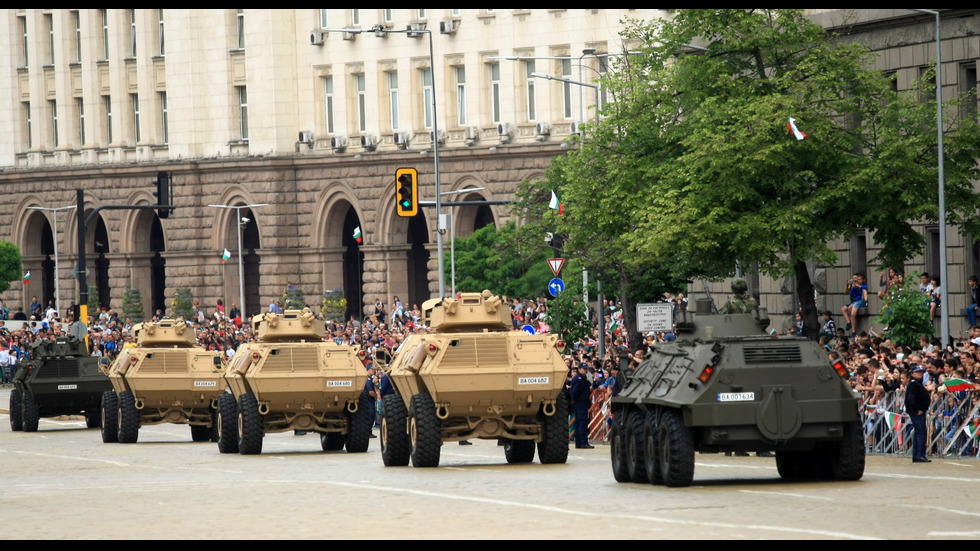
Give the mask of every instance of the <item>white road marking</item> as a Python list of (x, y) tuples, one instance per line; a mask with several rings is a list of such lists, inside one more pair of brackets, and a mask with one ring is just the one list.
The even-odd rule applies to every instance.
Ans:
[(130, 467), (130, 464), (121, 462), (73, 456), (67, 456), (30, 452), (18, 451), (0, 450), (0, 453), (10, 453), (14, 454), (65, 460), (86, 462), (99, 463), (122, 467)]
[(778, 492), (765, 492), (761, 491), (739, 490), (740, 493), (777, 496), (780, 497), (787, 497), (833, 502), (838, 500), (837, 499), (801, 494)]
[(941, 512), (966, 516), (976, 517), (980, 517), (980, 513), (952, 509), (935, 506), (925, 506), (898, 504), (893, 504), (900, 507), (911, 508), (918, 510), (925, 509), (929, 509)]

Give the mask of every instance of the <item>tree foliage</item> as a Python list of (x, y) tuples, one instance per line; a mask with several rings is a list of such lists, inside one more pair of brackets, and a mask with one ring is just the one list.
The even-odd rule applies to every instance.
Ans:
[[(919, 343), (921, 336), (925, 335), (931, 337), (934, 332), (933, 324), (929, 317), (929, 307), (930, 299), (920, 291), (917, 284), (907, 282), (904, 286), (890, 289), (879, 316), (875, 318), (876, 322), (884, 325), (887, 329), (886, 334), (894, 343), (909, 347), (916, 347)], [(918, 280), (919, 273), (911, 274), (909, 281), (914, 281)]]
[(22, 257), (19, 248), (12, 243), (4, 241), (0, 241), (0, 294), (10, 289), (10, 283), (14, 281), (20, 281), (23, 275), (22, 268)]

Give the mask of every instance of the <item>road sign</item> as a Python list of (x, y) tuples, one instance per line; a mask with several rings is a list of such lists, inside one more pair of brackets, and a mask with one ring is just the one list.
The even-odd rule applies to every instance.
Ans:
[(522, 330), (530, 335), (535, 335), (535, 331), (532, 325), (526, 325), (522, 327)]
[(565, 259), (561, 258), (555, 258), (547, 260), (553, 272), (556, 277), (560, 277), (563, 266)]
[(673, 305), (669, 303), (653, 303), (649, 304), (637, 304), (637, 330), (642, 333), (653, 332), (669, 332), (673, 330)]
[(565, 284), (562, 279), (558, 278), (554, 278), (549, 284), (549, 290), (552, 296), (557, 298), (559, 293), (564, 292), (565, 288)]

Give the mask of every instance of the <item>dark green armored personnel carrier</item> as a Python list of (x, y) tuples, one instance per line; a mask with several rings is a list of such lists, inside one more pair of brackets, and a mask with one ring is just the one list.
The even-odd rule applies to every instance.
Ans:
[(841, 363), (832, 364), (820, 344), (800, 337), (773, 337), (766, 331), (769, 321), (766, 310), (757, 308), (748, 314), (713, 314), (710, 298), (698, 301), (696, 313), (678, 312), (676, 342), (657, 345), (629, 377), (626, 387), (612, 401), (614, 420), (611, 430), (611, 455), (614, 478), (620, 482), (647, 482), (674, 487), (688, 486), (693, 482), (695, 453), (744, 452), (774, 452), (779, 473), (784, 478), (819, 478), (853, 481), (864, 477), (865, 449), (857, 397), (846, 382), (847, 371)]
[(68, 415), (85, 415), (88, 428), (98, 428), (101, 423), (100, 407), (103, 393), (112, 388), (109, 379), (99, 371), (99, 358), (89, 356), (84, 342), (73, 338), (60, 337), (56, 341), (50, 340), (38, 341), (32, 345), (29, 361), (20, 363), (14, 378), (15, 387), (10, 394), (10, 422), (12, 431), (37, 432), (40, 418)]

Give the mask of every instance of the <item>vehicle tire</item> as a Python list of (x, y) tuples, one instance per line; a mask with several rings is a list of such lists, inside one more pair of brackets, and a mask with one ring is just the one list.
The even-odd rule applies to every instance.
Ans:
[(840, 481), (856, 481), (862, 479), (865, 468), (865, 444), (863, 440), (864, 433), (860, 422), (851, 422), (844, 425), (843, 436), (839, 444), (834, 448), (828, 451), (830, 469), (833, 479)]
[(372, 417), (372, 413), (375, 407), (375, 400), (369, 393), (363, 392), (359, 399), (357, 411), (349, 416), (349, 421), (348, 432), (346, 436), (346, 448), (348, 453), (365, 453), (368, 451), (373, 428)]
[(101, 413), (90, 413), (85, 415), (87, 429), (101, 428)]
[(239, 397), (238, 412), (238, 441), (239, 453), (243, 455), (259, 455), (262, 451), (264, 432), (264, 427), (257, 400), (253, 394), (244, 394)]
[(515, 440), (508, 438), (503, 439), (505, 458), (509, 464), (525, 464), (533, 462), (535, 450), (535, 442), (531, 440)]
[(644, 465), (648, 481), (654, 485), (663, 485), (663, 475), (660, 466), (659, 459), (660, 455), (659, 446), (659, 430), (656, 421), (656, 412), (648, 412), (645, 417), (644, 422), (644, 446), (645, 450), (644, 459)]
[(192, 441), (195, 442), (209, 442), (211, 439), (211, 427), (203, 425), (190, 425)]
[(383, 462), (385, 466), (398, 466), (403, 467), (408, 465), (410, 460), (410, 441), (407, 429), (407, 422), (408, 414), (403, 400), (398, 394), (391, 394), (382, 397), (381, 423), (380, 438)]
[(209, 441), (213, 443), (217, 443), (219, 438), (218, 427), (218, 413), (216, 408), (211, 410), (211, 424), (209, 428)]
[(129, 391), (124, 391), (118, 395), (119, 408), (118, 417), (118, 433), (117, 437), (119, 443), (128, 444), (136, 443), (138, 441), (139, 425), (139, 413), (136, 407), (136, 402), (134, 394)]
[(554, 414), (549, 417), (539, 414), (543, 419), (544, 438), (537, 446), (539, 461), (543, 464), (566, 464), (569, 451), (568, 422), (568, 400), (562, 392), (556, 400)]
[(659, 434), (660, 466), (664, 484), (668, 487), (688, 487), (693, 483), (695, 454), (693, 436), (692, 432), (684, 424), (681, 412), (673, 409), (667, 409), (662, 412)]
[(233, 394), (227, 392), (220, 395), (218, 401), (217, 424), (217, 429), (218, 437), (217, 441), (219, 453), (226, 454), (238, 453), (238, 404)]
[(28, 391), (22, 392), (22, 414), (23, 428), (24, 432), (31, 433), (38, 431), (39, 423), (39, 412), (37, 404), (32, 394)]
[(627, 419), (626, 434), (626, 449), (627, 471), (632, 481), (638, 483), (648, 483), (648, 479), (646, 471), (645, 450), (646, 452), (644, 428), (645, 415), (640, 410), (634, 410), (629, 415)]
[(103, 443), (118, 443), (118, 422), (119, 408), (118, 397), (114, 391), (110, 390), (103, 393), (101, 404), (101, 433)]
[(805, 459), (803, 452), (780, 452), (776, 451), (776, 462), (777, 470), (781, 478), (788, 479), (796, 479), (803, 478), (804, 461)]
[(23, 413), (22, 396), (21, 391), (15, 388), (16, 389), (11, 390), (9, 401), (9, 414), (11, 431), (16, 432), (20, 432), (24, 430), (23, 421)]
[(627, 415), (625, 411), (621, 411), (616, 413), (611, 426), (609, 439), (610, 443), (611, 464), (614, 478), (617, 482), (622, 483), (631, 482), (632, 480), (629, 474), (627, 463), (628, 459), (626, 446), (627, 444), (624, 431), (625, 419)]
[(332, 432), (330, 433), (321, 433), (320, 436), (321, 447), (324, 452), (338, 452), (343, 450), (345, 445), (346, 437), (343, 433)]
[(412, 397), (409, 408), (409, 427), (411, 451), (410, 456), (412, 465), (417, 468), (433, 468), (439, 466), (442, 442), (441, 422), (437, 415), (435, 404), (430, 394), (417, 394)]

